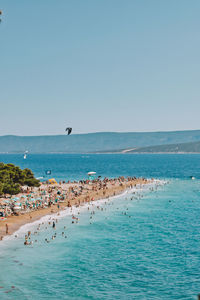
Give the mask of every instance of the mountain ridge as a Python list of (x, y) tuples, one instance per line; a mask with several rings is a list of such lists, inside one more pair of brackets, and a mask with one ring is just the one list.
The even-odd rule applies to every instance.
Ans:
[(0, 153), (21, 153), (25, 151), (28, 151), (32, 153), (92, 153), (110, 151), (117, 152), (129, 149), (137, 148), (141, 148), (165, 145), (185, 143), (191, 143), (200, 141), (200, 130), (187, 130), (183, 131), (168, 131), (146, 132), (101, 132), (81, 134), (63, 135), (51, 135), (29, 136), (22, 136), (10, 135), (0, 136)]

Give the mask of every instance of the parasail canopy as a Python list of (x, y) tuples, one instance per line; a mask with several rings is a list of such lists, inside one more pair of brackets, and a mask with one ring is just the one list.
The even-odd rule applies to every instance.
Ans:
[(68, 127), (69, 128), (66, 128), (65, 132), (66, 131), (68, 135), (70, 135), (72, 131), (72, 128)]

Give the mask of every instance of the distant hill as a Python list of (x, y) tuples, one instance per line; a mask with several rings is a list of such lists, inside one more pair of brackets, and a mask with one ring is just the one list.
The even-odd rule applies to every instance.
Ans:
[(32, 153), (83, 153), (110, 152), (108, 151), (118, 152), (122, 149), (132, 149), (160, 145), (176, 144), (190, 142), (188, 143), (200, 141), (200, 130), (194, 130), (190, 131), (157, 132), (134, 132), (124, 133), (106, 132), (83, 134), (62, 135), (46, 136), (13, 136), (15, 135), (0, 136), (0, 153), (21, 153), (27, 150)]
[(133, 150), (131, 148), (130, 150), (128, 149), (121, 152), (126, 153), (200, 153), (200, 140), (199, 142), (187, 143), (176, 144), (162, 145), (147, 147), (137, 148)]

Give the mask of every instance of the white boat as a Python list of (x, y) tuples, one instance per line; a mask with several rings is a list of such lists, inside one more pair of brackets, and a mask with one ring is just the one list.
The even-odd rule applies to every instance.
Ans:
[(28, 158), (27, 157), (27, 155), (28, 151), (25, 151), (24, 154), (24, 159)]

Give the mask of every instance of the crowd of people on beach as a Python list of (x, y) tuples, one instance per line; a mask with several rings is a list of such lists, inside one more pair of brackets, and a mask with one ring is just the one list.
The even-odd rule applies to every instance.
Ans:
[[(66, 226), (62, 228), (59, 227), (60, 233), (57, 229), (58, 217), (60, 215), (58, 211), (58, 213), (52, 217), (50, 216), (47, 222), (42, 222), (38, 224), (36, 230), (32, 231), (34, 232), (29, 231), (25, 234), (25, 238), (24, 245), (32, 245), (39, 242), (50, 243), (58, 237), (62, 237), (66, 239), (68, 238), (66, 231), (70, 228)], [(93, 224), (95, 220), (95, 215), (97, 211), (105, 213), (109, 206), (114, 205), (113, 200), (114, 201), (113, 197), (109, 197), (99, 202), (94, 204), (92, 201), (88, 203), (87, 209), (88, 213), (88, 218), (89, 224)], [(130, 197), (125, 197), (125, 200), (135, 200), (140, 201), (143, 197), (142, 191), (138, 186), (138, 190), (131, 191)], [(133, 216), (129, 213), (129, 209), (127, 205), (127, 201), (124, 201), (124, 205), (119, 207), (115, 208), (118, 213), (129, 218)], [(77, 224), (80, 222), (80, 218), (81, 210), (76, 211), (76, 213), (73, 213), (73, 209), (71, 206), (71, 224)], [(47, 230), (47, 235), (44, 235), (43, 239), (38, 240), (40, 234), (40, 230), (44, 231)], [(153, 187), (149, 187), (149, 190), (153, 192), (156, 191), (158, 186)], [(106, 214), (105, 215), (105, 219), (107, 219)], [(48, 230), (51, 229), (53, 230)]]
[[(84, 180), (69, 182), (62, 181), (57, 184), (51, 184), (49, 181), (41, 183), (40, 187), (28, 187), (26, 186), (22, 187), (21, 193), (15, 196), (6, 195), (5, 197), (0, 199), (0, 220), (5, 221), (11, 216), (17, 216), (29, 213), (31, 220), (32, 218), (32, 212), (41, 210), (47, 208), (51, 209), (51, 213), (55, 212), (55, 207), (57, 211), (66, 207), (79, 206), (84, 203), (89, 203), (95, 200), (112, 196), (121, 192), (127, 188), (132, 188), (133, 186), (145, 184), (150, 181), (144, 178), (128, 177), (126, 178), (122, 176), (117, 178), (105, 178), (103, 179), (99, 178), (92, 180)], [(7, 222), (5, 226), (6, 235), (9, 234), (9, 227)], [(78, 222), (77, 217), (73, 217), (72, 223)], [(29, 235), (26, 241), (28, 243)]]
[[(41, 186), (39, 188), (29, 187), (22, 187), (21, 193), (16, 196), (4, 195), (6, 196), (0, 199), (0, 217), (2, 218), (7, 217), (13, 215), (17, 215), (39, 209), (44, 208), (60, 203), (64, 202), (69, 199), (68, 203), (70, 206), (70, 201), (83, 194), (84, 191), (97, 191), (103, 189), (104, 191), (103, 195), (107, 194), (105, 190), (110, 182), (111, 185), (116, 185), (116, 183), (123, 185), (123, 182), (132, 181), (137, 178), (129, 177), (125, 179), (124, 177), (120, 177), (115, 179), (110, 179), (106, 178), (102, 180), (98, 179), (94, 180), (84, 180), (69, 182), (62, 181), (58, 184), (54, 185), (48, 183), (50, 182), (41, 183)], [(146, 179), (141, 179), (144, 181)]]

